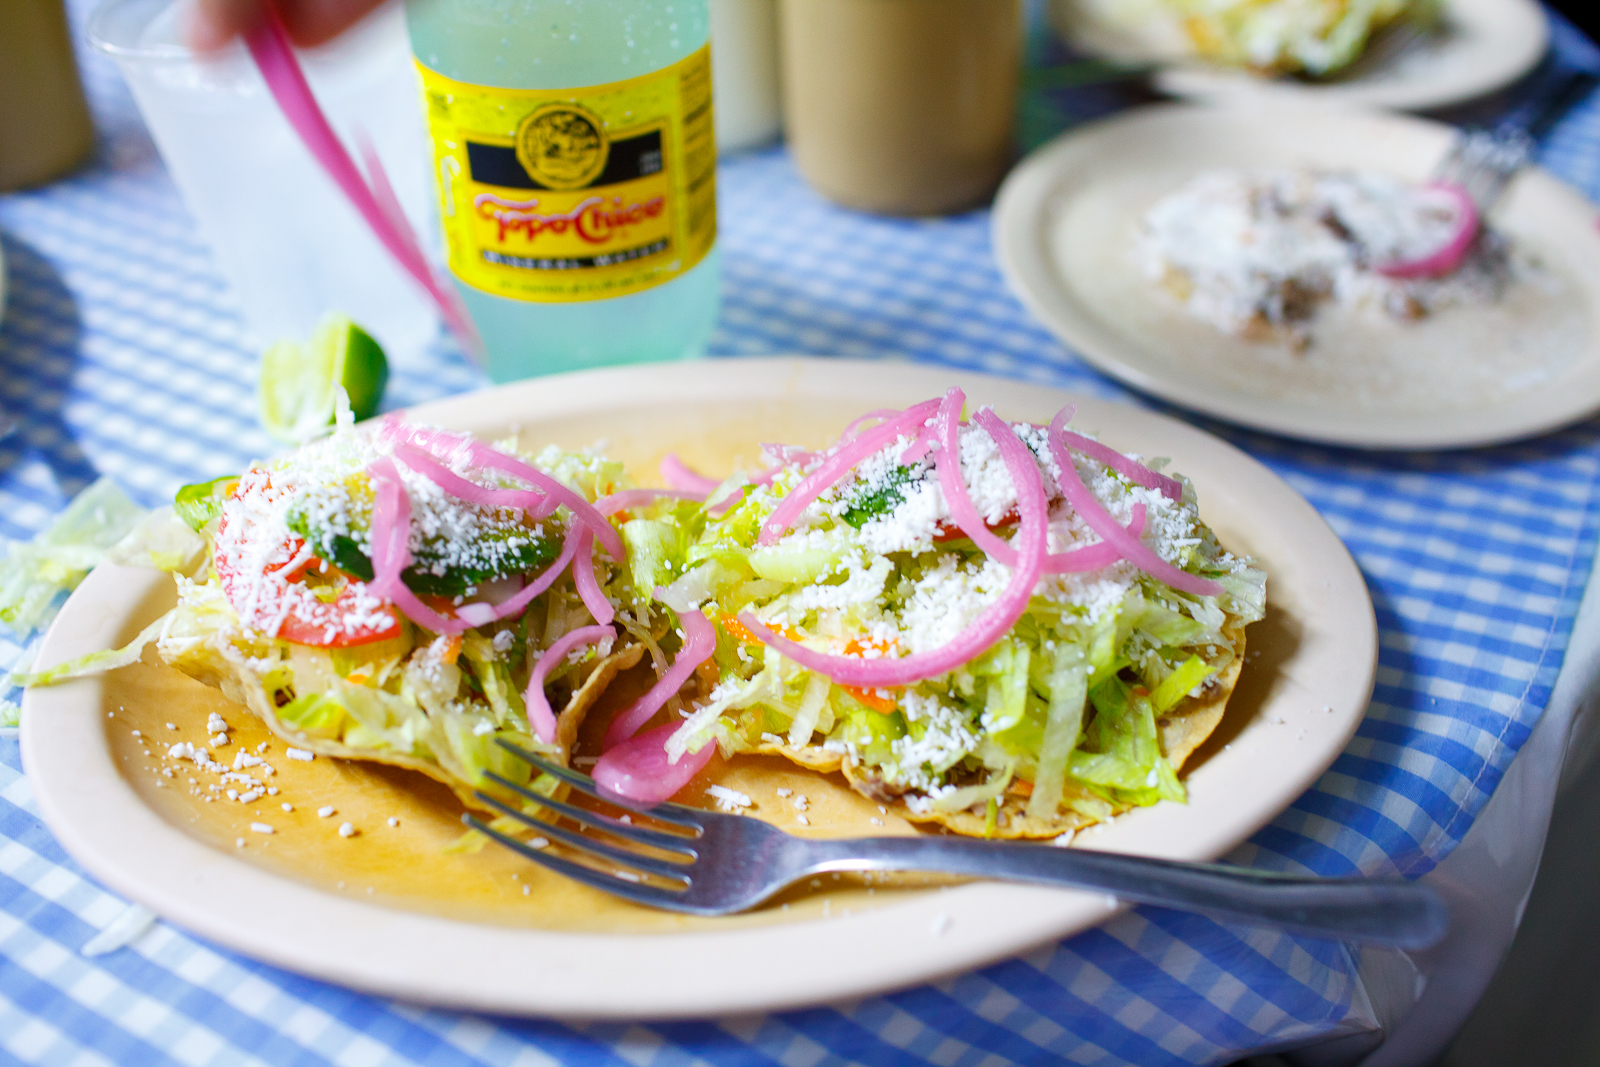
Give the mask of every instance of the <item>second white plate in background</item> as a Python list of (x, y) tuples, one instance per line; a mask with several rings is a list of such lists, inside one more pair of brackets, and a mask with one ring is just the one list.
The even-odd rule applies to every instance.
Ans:
[(1258, 101), (1250, 107), (1159, 106), (1081, 127), (1040, 148), (1013, 171), (998, 195), (993, 221), (996, 254), (1006, 279), (1027, 307), (1078, 354), (1106, 373), (1178, 405), (1285, 436), (1367, 448), (1435, 449), (1489, 444), (1546, 432), (1600, 410), (1600, 335), (1592, 310), (1600, 307), (1600, 243), (1595, 208), (1580, 194), (1535, 167), (1520, 174), (1489, 221), (1539, 260), (1541, 284), (1522, 284), (1498, 304), (1447, 309), (1416, 324), (1350, 314), (1321, 332), (1313, 325), (1313, 346), (1304, 353), (1241, 340), (1193, 318), (1141, 270), (1133, 250), (1140, 218), (1151, 205), (1204, 170), (1261, 168), (1370, 169), (1423, 181), (1449, 146), (1451, 127), (1415, 118)]
[(1267, 77), (1246, 71), (1204, 64), (1188, 56), (1188, 44), (1176, 24), (1136, 32), (1096, 14), (1096, 9), (1113, 3), (1126, 8), (1125, 0), (1050, 0), (1050, 18), (1060, 33), (1078, 50), (1132, 64), (1159, 63), (1153, 82), (1162, 93), (1194, 99), (1222, 100), (1269, 94), (1341, 104), (1419, 111), (1455, 106), (1507, 87), (1536, 66), (1549, 46), (1548, 17), (1536, 0), (1444, 0), (1440, 31), (1389, 56), (1355, 64), (1341, 76), (1319, 81)]

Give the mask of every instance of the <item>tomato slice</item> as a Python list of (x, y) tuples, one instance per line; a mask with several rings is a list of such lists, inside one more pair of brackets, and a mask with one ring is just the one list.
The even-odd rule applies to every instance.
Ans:
[[(958, 527), (952, 523), (948, 524), (941, 523), (933, 538), (934, 543), (943, 543), (966, 538), (966, 534)], [(1014, 506), (1001, 519), (998, 523), (984, 523), (991, 533), (1020, 523), (1020, 514)]]
[[(365, 593), (365, 584), (338, 571), (345, 583), (331, 602), (318, 599), (304, 582), (308, 572), (321, 569), (322, 561), (313, 556), (289, 573), (282, 573), (285, 564), (269, 565), (264, 570), (276, 580), (263, 582), (256, 600), (256, 613), (272, 618), (283, 615), (276, 636), (284, 640), (313, 647), (343, 648), (371, 643), (395, 636), (400, 628), (400, 612), (389, 603), (374, 611), (361, 603)], [(239, 587), (241, 577), (230, 557), (215, 552), (213, 562), (225, 596), (233, 607), (242, 614), (246, 595)], [(284, 558), (293, 559), (305, 545), (303, 540), (292, 535), (284, 541)], [(229, 516), (225, 510), (217, 528), (217, 542), (223, 543)], [(352, 626), (346, 620), (358, 611), (363, 620)]]
[[(327, 637), (328, 627), (326, 623), (303, 619), (300, 614), (292, 610), (284, 619), (277, 634), (279, 638), (295, 643), (314, 647), (343, 648), (378, 642), (397, 635), (399, 627), (399, 612), (391, 605), (386, 605), (380, 612), (389, 619), (382, 629), (364, 625), (351, 630), (340, 626), (335, 628), (331, 639)], [(341, 620), (346, 612), (355, 605), (356, 593), (348, 590), (340, 598), (327, 606), (332, 614)]]

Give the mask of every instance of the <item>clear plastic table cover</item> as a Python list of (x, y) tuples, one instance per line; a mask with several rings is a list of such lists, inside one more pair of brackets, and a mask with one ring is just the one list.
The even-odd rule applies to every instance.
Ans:
[[(1428, 966), (1368, 966), (1364, 983), (1347, 948), (1145, 907), (1021, 958), (902, 993), (767, 1017), (650, 1026), (491, 1019), (386, 1002), (233, 956), (162, 922), (121, 951), (88, 959), (79, 950), (125, 908), (73, 865), (37, 818), (14, 739), (0, 736), (0, 1062), (246, 1064), (943, 1064), (1203, 1064), (1354, 1035), (1337, 1059), (1358, 1054), (1413, 998)], [(1304, 445), (1203, 423), (1263, 460), (1305, 495), (1343, 537), (1368, 577), (1381, 631), (1378, 688), (1359, 734), (1316, 786), (1230, 858), (1244, 863), (1329, 874), (1431, 871), (1463, 840), (1540, 718), (1561, 670), (1600, 533), (1600, 420), (1531, 441), (1459, 454), (1368, 454)], [(0, 536), (27, 538), (98, 474), (110, 474), (143, 503), (160, 503), (178, 484), (224, 473), (274, 449), (254, 423), (252, 358), (231, 303), (115, 73), (97, 56), (83, 61), (103, 140), (92, 167), (44, 189), (0, 197), (0, 238), (10, 273), (9, 309), (0, 332), (0, 408), (18, 427), (0, 441)], [(997, 373), (1141, 403), (1142, 399), (1092, 372), (1037, 326), (1005, 289), (990, 253), (987, 212), (931, 221), (886, 221), (834, 209), (806, 189), (780, 149), (727, 162), (720, 173), (726, 300), (713, 354), (807, 353), (910, 360)], [(1600, 191), (1600, 104), (1592, 101), (1560, 124), (1543, 151), (1543, 164), (1592, 195)], [(396, 374), (388, 402), (395, 407), (483, 384), (454, 351), (442, 345)], [(1512, 850), (1525, 862), (1535, 855), (1550, 804), (1535, 798), (1509, 816), (1528, 836)], [(1558, 54), (1567, 65), (1596, 62), (1588, 42), (1558, 26)], [(1559, 763), (1566, 731), (1541, 758)]]

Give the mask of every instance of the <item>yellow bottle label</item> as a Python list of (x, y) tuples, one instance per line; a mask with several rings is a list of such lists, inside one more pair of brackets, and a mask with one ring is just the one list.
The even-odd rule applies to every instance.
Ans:
[(627, 295), (668, 281), (698, 264), (716, 237), (715, 166), (709, 45), (675, 64), (635, 79), (572, 90), (515, 90), (452, 81), (418, 62), (434, 156), (450, 270), (465, 283), (498, 296), (541, 302), (572, 302)]

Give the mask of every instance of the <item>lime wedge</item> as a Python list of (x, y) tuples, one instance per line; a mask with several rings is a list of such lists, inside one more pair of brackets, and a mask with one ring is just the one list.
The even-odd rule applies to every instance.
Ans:
[(345, 315), (329, 313), (318, 325), (308, 343), (282, 340), (270, 345), (262, 355), (258, 388), (258, 403), (263, 426), (275, 437), (290, 443), (304, 442), (323, 433), (334, 422), (337, 390), (343, 388), (357, 420), (376, 415), (388, 379), (388, 364), (380, 344)]

